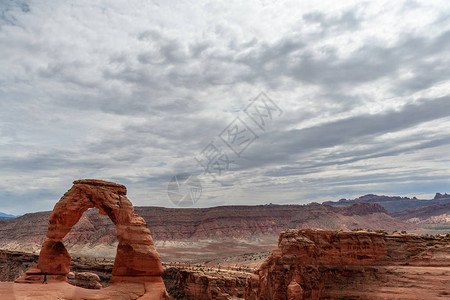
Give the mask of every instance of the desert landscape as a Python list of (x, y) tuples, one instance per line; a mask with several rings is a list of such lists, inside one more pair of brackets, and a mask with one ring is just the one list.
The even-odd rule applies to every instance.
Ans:
[(297, 1), (293, 0), (197, 1), (161, 0), (59, 0), (0, 0), (0, 300), (386, 300), (450, 300), (450, 49), (450, 1), (442, 0), (345, 0)]
[[(441, 209), (450, 202), (450, 195), (437, 194), (434, 200), (417, 200), (421, 208), (401, 210), (392, 214), (407, 220), (395, 219), (381, 204), (404, 200), (404, 198), (368, 195), (354, 200), (323, 204), (296, 205), (274, 205), (196, 209), (133, 208), (126, 197), (127, 191), (125, 186), (110, 182), (89, 179), (75, 181), (73, 186), (59, 201), (51, 213), (36, 213), (1, 221), (0, 280), (1, 297), (5, 299), (286, 299), (436, 299), (450, 295), (450, 234), (430, 234), (432, 230), (417, 226), (432, 221), (442, 225), (443, 216), (449, 218), (449, 211)], [(145, 218), (152, 222), (148, 228)], [(149, 227), (156, 228), (150, 235)], [(162, 225), (168, 221), (172, 226)]]

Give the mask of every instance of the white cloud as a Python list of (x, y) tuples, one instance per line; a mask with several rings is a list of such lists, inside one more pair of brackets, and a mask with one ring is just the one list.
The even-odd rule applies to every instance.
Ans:
[(0, 211), (12, 213), (50, 209), (74, 179), (90, 177), (117, 181), (128, 186), (131, 200), (138, 205), (170, 205), (165, 190), (171, 176), (183, 172), (200, 172), (193, 158), (229, 124), (253, 97), (264, 91), (284, 110), (283, 116), (244, 153), (221, 178), (222, 185), (204, 179), (204, 193), (197, 206), (245, 203), (296, 202), (356, 196), (364, 193), (375, 192), (405, 195), (444, 192), (449, 183), (448, 161), (443, 153), (449, 152), (448, 101), (438, 98), (449, 96), (450, 24), (447, 18), (450, 8), (446, 1), (421, 2), (323, 1), (318, 2), (278, 1), (243, 1), (181, 3), (177, 1), (132, 1), (74, 2), (9, 1), (0, 3), (0, 191)]

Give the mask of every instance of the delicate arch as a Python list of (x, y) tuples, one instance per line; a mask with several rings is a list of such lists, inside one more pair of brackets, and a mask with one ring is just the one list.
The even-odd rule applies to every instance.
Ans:
[(161, 261), (159, 255), (156, 250), (149, 230), (143, 218), (134, 213), (134, 208), (126, 196), (127, 191), (125, 186), (110, 182), (90, 179), (74, 181), (72, 189), (68, 190), (55, 206), (50, 217), (47, 235), (47, 240), (43, 243), (38, 262), (38, 268), (42, 273), (50, 275), (68, 275), (70, 268), (71, 258), (62, 241), (66, 235), (79, 220), (84, 212), (90, 208), (98, 208), (100, 214), (108, 215), (116, 227), (117, 232), (118, 244), (113, 270), (113, 276), (161, 276), (163, 272)]

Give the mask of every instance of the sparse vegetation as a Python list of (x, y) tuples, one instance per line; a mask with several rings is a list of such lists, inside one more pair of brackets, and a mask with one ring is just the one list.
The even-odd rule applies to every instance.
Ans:
[(351, 230), (353, 232), (362, 231), (365, 229), (361, 228), (355, 228)]
[(382, 230), (376, 230), (376, 233), (381, 233), (379, 234), (387, 235), (388, 233), (386, 231)]

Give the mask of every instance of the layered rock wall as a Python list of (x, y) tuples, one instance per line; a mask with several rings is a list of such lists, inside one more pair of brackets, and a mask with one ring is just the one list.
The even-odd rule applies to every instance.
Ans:
[(171, 297), (175, 299), (196, 300), (218, 300), (239, 299), (243, 299), (248, 274), (241, 274), (223, 271), (221, 272), (209, 272), (185, 270), (178, 268), (170, 267), (165, 270), (163, 277), (167, 288)]
[[(325, 286), (331, 282), (339, 282), (335, 279), (362, 277), (361, 273), (375, 281), (380, 278), (385, 270), (371, 267), (376, 266), (409, 265), (423, 262), (428, 266), (450, 266), (450, 250), (448, 238), (437, 239), (413, 235), (387, 235), (371, 232), (338, 232), (308, 229), (302, 230), (288, 230), (281, 233), (278, 242), (278, 247), (260, 267), (258, 271), (249, 277), (245, 296), (248, 300), (320, 299), (324, 293)], [(433, 262), (431, 252), (441, 251), (439, 255), (442, 259)]]

